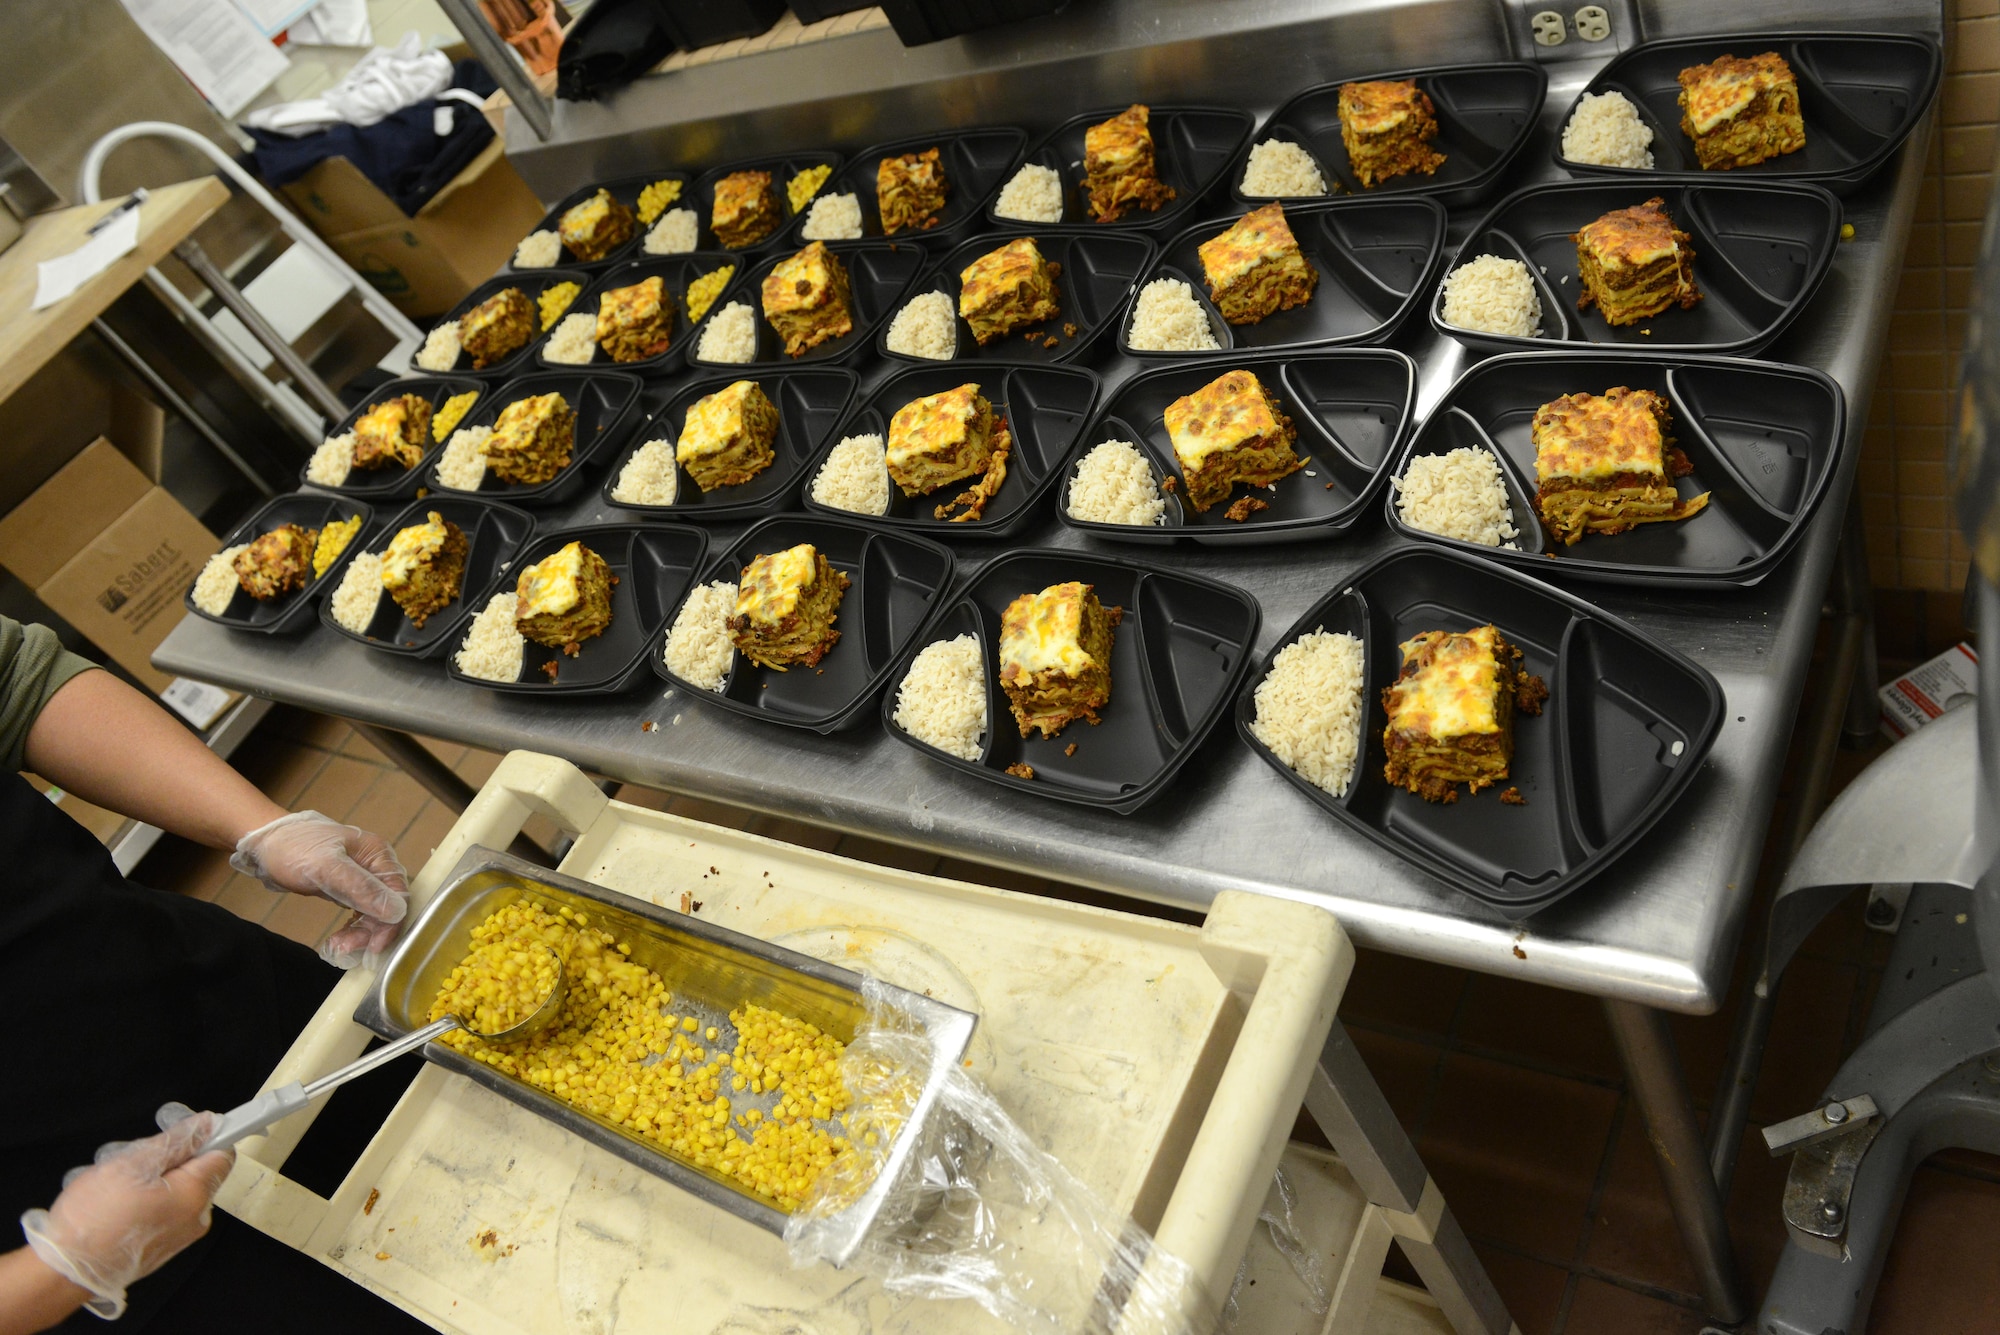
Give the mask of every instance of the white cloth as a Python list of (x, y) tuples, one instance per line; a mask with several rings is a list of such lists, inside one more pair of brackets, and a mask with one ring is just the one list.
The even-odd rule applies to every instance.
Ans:
[(394, 49), (372, 48), (341, 81), (316, 98), (265, 107), (245, 117), (246, 125), (295, 137), (317, 132), (342, 121), (360, 127), (375, 124), (389, 115), (422, 100), (435, 97), (451, 85), (453, 64), (441, 51), (423, 49), (418, 34), (411, 32)]

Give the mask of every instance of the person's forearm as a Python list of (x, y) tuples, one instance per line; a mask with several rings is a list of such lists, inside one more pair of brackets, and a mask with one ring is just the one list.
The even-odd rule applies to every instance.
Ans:
[(90, 1296), (88, 1292), (51, 1270), (26, 1246), (0, 1255), (0, 1335), (27, 1335), (49, 1329), (79, 1309)]
[(26, 767), (86, 801), (210, 846), (233, 849), (240, 837), (285, 813), (156, 703), (108, 672), (92, 671), (75, 676), (52, 697), (29, 730), (25, 750)]

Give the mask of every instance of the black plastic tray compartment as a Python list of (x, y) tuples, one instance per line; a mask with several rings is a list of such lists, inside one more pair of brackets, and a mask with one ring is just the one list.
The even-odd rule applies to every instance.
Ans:
[[(474, 376), (488, 380), (504, 377), (525, 368), (546, 333), (540, 328), (539, 297), (548, 288), (564, 282), (576, 282), (580, 291), (592, 286), (593, 274), (580, 268), (561, 269), (527, 270), (503, 275), (480, 284), (431, 327), (457, 323), (466, 313), (495, 294), (509, 287), (520, 289), (536, 309), (534, 333), (524, 345), (508, 356), (484, 368), (475, 368), (470, 357), (462, 351), (449, 373), (456, 376)], [(423, 348), (421, 344), (410, 356), (408, 375), (433, 375), (418, 364), (416, 358)]]
[[(1691, 141), (1681, 130), (1679, 71), (1730, 54), (1747, 57), (1771, 50), (1786, 59), (1797, 81), (1807, 143), (1799, 151), (1728, 172), (1731, 178), (1812, 181), (1844, 196), (1860, 186), (1899, 149), (1933, 100), (1942, 72), (1941, 48), (1929, 37), (1909, 34), (1842, 32), (1792, 32), (1679, 38), (1643, 43), (1617, 56), (1586, 86), (1586, 93), (1620, 92), (1634, 105), (1641, 120), (1653, 130), (1653, 170), (1609, 167), (1569, 160), (1562, 155), (1559, 133), (1551, 148), (1556, 164), (1575, 175), (1612, 176), (1644, 181), (1660, 172), (1703, 172)], [(1562, 123), (1575, 113), (1573, 103)]]
[[(1523, 918), (1575, 890), (1635, 844), (1678, 798), (1699, 768), (1721, 724), (1725, 696), (1712, 675), (1671, 648), (1587, 602), (1478, 558), (1426, 546), (1387, 553), (1319, 602), (1281, 635), (1249, 676), (1236, 701), (1236, 723), (1243, 740), (1313, 802), (1364, 836), (1510, 918)], [(1498, 786), (1448, 804), (1432, 803), (1386, 782), (1381, 693), (1400, 669), (1399, 643), (1424, 630), (1469, 630), (1490, 622), (1524, 653), (1519, 667), (1544, 678), (1551, 692), (1540, 716), (1517, 716), (1509, 780), (1527, 800), (1525, 807), (1502, 804)], [(1278, 651), (1314, 629), (1353, 635), (1364, 644), (1363, 723), (1356, 771), (1342, 799), (1320, 790), (1279, 761), (1252, 733), (1256, 692)]]
[[(612, 622), (602, 634), (581, 643), (575, 657), (527, 640), (519, 679), (505, 684), (469, 676), (458, 668), (455, 651), (470, 620), (461, 621), (459, 638), (451, 643), (446, 666), (451, 677), (483, 688), (534, 695), (609, 695), (628, 687), (642, 671), (644, 658), (669, 615), (677, 608), (704, 562), (708, 541), (704, 532), (675, 524), (615, 524), (580, 527), (540, 535), (521, 550), (509, 570), (514, 576), (575, 540), (604, 559), (616, 581), (611, 592)], [(494, 583), (475, 612), (512, 585), (504, 578)], [(553, 660), (558, 667), (552, 682), (543, 666)]]
[[(1547, 86), (1546, 70), (1532, 63), (1503, 62), (1405, 70), (1316, 85), (1293, 96), (1262, 125), (1252, 143), (1275, 139), (1294, 143), (1313, 157), (1329, 187), (1353, 195), (1415, 194), (1432, 196), (1449, 208), (1475, 203), (1490, 194), (1533, 131), (1542, 109)], [(1363, 189), (1353, 174), (1342, 138), (1337, 103), (1342, 84), (1369, 80), (1412, 81), (1433, 100), (1439, 130), (1431, 145), (1446, 158), (1434, 174), (1408, 173)], [(1246, 194), (1241, 187), (1248, 162), (1248, 148), (1232, 167), (1230, 178), (1234, 198), (1251, 205), (1271, 198)]]
[(585, 482), (590, 465), (608, 450), (616, 450), (639, 418), (642, 383), (637, 376), (579, 369), (567, 371), (544, 371), (522, 376), (500, 387), (477, 405), (460, 426), (492, 426), (506, 407), (523, 399), (553, 392), (560, 393), (576, 416), (571, 462), (549, 481), (529, 486), (505, 482), (488, 469), (476, 493), (456, 492), (439, 482), (435, 463), (429, 476), (435, 494), (476, 495), (511, 504), (552, 504), (572, 496)]
[[(300, 466), (299, 477), (301, 486), (309, 486), (340, 495), (375, 501), (406, 498), (423, 480), (426, 470), (444, 444), (427, 432), (425, 452), (417, 464), (407, 469), (351, 470), (347, 481), (336, 488), (312, 481), (307, 476), (310, 460)], [(420, 376), (398, 379), (377, 387), (326, 436), (330, 438), (353, 431), (356, 423), (369, 411), (383, 402), (412, 393), (429, 402), (433, 416), (448, 398), (471, 391), (484, 397), (492, 388), (480, 380), (467, 377)]]
[[(1340, 535), (1362, 518), (1413, 420), (1417, 365), (1403, 353), (1388, 349), (1332, 349), (1294, 354), (1267, 354), (1161, 367), (1135, 375), (1112, 393), (1064, 465), (1056, 503), (1063, 524), (1107, 538), (1136, 543), (1166, 543), (1182, 537), (1213, 544), (1268, 544)], [(1178, 485), (1165, 493), (1164, 525), (1145, 527), (1075, 520), (1068, 513), (1069, 486), (1084, 455), (1102, 441), (1121, 440), (1136, 444), (1153, 469), (1156, 486), (1182, 472), (1162, 417), (1167, 405), (1235, 369), (1250, 369), (1278, 401), (1298, 431), (1294, 449), (1309, 462), (1269, 490), (1253, 488), (1236, 492), (1266, 501), (1267, 507), (1239, 523), (1225, 518), (1226, 502), (1197, 514)]]
[(806, 474), (805, 509), (821, 515), (855, 517), (816, 502), (809, 486), (840, 439), (870, 433), (888, 440), (891, 419), (907, 402), (976, 381), (998, 417), (1006, 420), (1012, 438), (1007, 477), (978, 520), (956, 523), (934, 518), (935, 507), (972, 484), (973, 478), (924, 496), (908, 497), (891, 481), (887, 514), (861, 517), (866, 524), (914, 530), (935, 537), (995, 537), (1011, 535), (1034, 517), (1042, 496), (1062, 472), (1063, 464), (1097, 401), (1101, 381), (1095, 372), (1071, 366), (993, 365), (975, 367), (932, 363), (897, 371), (861, 397), (837, 430), (830, 433)]
[[(693, 522), (748, 518), (784, 509), (793, 501), (806, 470), (830, 431), (847, 412), (860, 379), (854, 372), (838, 367), (819, 367), (778, 374), (706, 378), (681, 388), (632, 434), (602, 487), (606, 505), (651, 517)], [(677, 445), (687, 413), (697, 401), (726, 387), (740, 377), (755, 381), (778, 410), (779, 426), (772, 447), (775, 458), (772, 464), (746, 483), (705, 493), (679, 465), (675, 504), (668, 506), (645, 506), (617, 500), (611, 494), (629, 459), (647, 442), (658, 439)]]
[[(640, 253), (641, 242), (651, 226), (636, 217), (638, 196), (649, 185), (662, 180), (679, 180), (682, 184), (681, 195), (668, 208), (685, 207), (691, 178), (683, 171), (664, 170), (657, 172), (589, 184), (570, 193), (548, 212), (534, 230), (560, 231), (561, 218), (570, 208), (591, 198), (602, 188), (635, 213), (633, 235), (603, 258), (595, 261), (580, 260), (566, 245), (562, 248), (560, 267), (596, 272)], [(506, 271), (516, 275), (530, 275), (544, 271), (515, 265), (510, 254)]]
[(468, 538), (468, 550), (459, 597), (426, 619), (423, 628), (415, 627), (385, 590), (365, 633), (356, 634), (333, 618), (331, 595), (321, 601), (320, 618), (325, 625), (372, 648), (419, 658), (431, 657), (458, 647), (460, 630), (473, 611), (484, 606), (491, 591), (512, 567), (516, 554), (531, 536), (535, 523), (529, 515), (510, 506), (448, 492), (418, 499), (369, 534), (366, 544), (356, 543), (351, 550), (364, 550), (380, 555), (400, 530), (425, 521), (431, 510), (460, 527)]
[(358, 515), (363, 524), (325, 574), (309, 580), (303, 588), (262, 603), (238, 586), (224, 614), (214, 615), (195, 604), (192, 586), (184, 597), (185, 607), (195, 615), (233, 629), (272, 634), (291, 633), (304, 628), (312, 614), (312, 604), (338, 583), (348, 562), (369, 537), (375, 512), (371, 505), (346, 497), (306, 491), (272, 497), (226, 535), (218, 550), (253, 541), (265, 533), (289, 523), (316, 529), (330, 522), (343, 522)]
[[(1446, 210), (1432, 196), (1406, 195), (1400, 198), (1352, 199), (1310, 203), (1282, 201), (1287, 223), (1319, 279), (1309, 302), (1248, 325), (1228, 325), (1212, 302), (1198, 252), (1200, 245), (1226, 231), (1240, 215), (1196, 224), (1166, 243), (1153, 270), (1134, 286), (1128, 304), (1119, 314), (1118, 351), (1139, 359), (1222, 357), (1236, 352), (1376, 343), (1386, 340), (1425, 300), (1443, 250), (1447, 224)], [(1164, 278), (1184, 280), (1206, 315), (1220, 352), (1161, 352), (1131, 347), (1129, 339), (1139, 293), (1147, 283)]]
[[(1752, 354), (1766, 346), (1792, 321), (1818, 288), (1832, 262), (1841, 224), (1840, 202), (1821, 187), (1807, 184), (1729, 180), (1691, 182), (1683, 179), (1642, 182), (1557, 182), (1528, 187), (1502, 200), (1468, 237), (1445, 273), (1485, 253), (1524, 261), (1540, 292), (1543, 337), (1528, 338), (1466, 330), (1444, 322), (1442, 277), (1431, 304), (1431, 320), (1438, 332), (1485, 351), (1529, 350), (1561, 342), (1633, 347), (1655, 352)], [(1675, 225), (1691, 237), (1694, 280), (1704, 297), (1689, 311), (1674, 307), (1639, 323), (1612, 327), (1595, 307), (1582, 312), (1575, 305), (1581, 289), (1573, 234), (1609, 211), (1638, 205), (1655, 196), (1661, 197)]]
[[(698, 278), (732, 265), (737, 269), (712, 304), (712, 309), (735, 297), (744, 265), (740, 257), (717, 252), (695, 252), (631, 260), (605, 273), (536, 342), (535, 366), (548, 371), (607, 370), (639, 374), (661, 374), (677, 369), (688, 349), (693, 326), (687, 317), (686, 296), (688, 285)], [(628, 362), (614, 361), (598, 346), (590, 362), (577, 367), (550, 361), (545, 354), (555, 330), (568, 315), (588, 313), (595, 317), (602, 297), (608, 291), (636, 285), (657, 275), (673, 302), (669, 349), (654, 357)]]
[(756, 524), (710, 563), (698, 584), (722, 581), (735, 586), (752, 558), (809, 542), (850, 579), (835, 623), (841, 637), (814, 668), (796, 665), (783, 671), (765, 668), (737, 654), (720, 692), (704, 690), (673, 675), (664, 663), (664, 647), (674, 621), (671, 615), (650, 646), (653, 671), (688, 694), (746, 716), (826, 734), (859, 723), (907, 649), (934, 616), (951, 582), (954, 562), (948, 548), (914, 535), (883, 532), (852, 521), (782, 514)]
[[(1662, 358), (1636, 354), (1544, 353), (1501, 356), (1473, 366), (1446, 394), (1394, 466), (1400, 477), (1412, 458), (1462, 447), (1486, 450), (1497, 458), (1514, 513), (1518, 550), (1488, 548), (1410, 528), (1399, 516), (1393, 487), (1385, 505), (1390, 528), (1404, 536), (1519, 566), (1544, 579), (1569, 575), (1618, 583), (1703, 587), (1756, 585), (1787, 556), (1823, 497), (1835, 469), (1845, 430), (1844, 395), (1835, 381), (1809, 368), (1738, 359)], [(1695, 469), (1676, 483), (1683, 498), (1710, 493), (1706, 509), (1686, 520), (1646, 524), (1616, 535), (1587, 534), (1571, 547), (1549, 537), (1532, 505), (1537, 487), (1531, 421), (1540, 406), (1570, 392), (1601, 393), (1616, 386), (1653, 390), (1669, 399), (1673, 436)]]
[[(1175, 190), (1175, 198), (1153, 212), (1133, 207), (1112, 223), (1093, 223), (1083, 187), (1086, 130), (1125, 111), (1129, 103), (1079, 114), (1064, 122), (1027, 151), (1022, 161), (1057, 170), (1063, 184), (1063, 215), (1060, 225), (1158, 230), (1179, 221), (1208, 193), (1243, 153), (1255, 119), (1246, 111), (1225, 107), (1150, 104), (1149, 127), (1154, 143), (1156, 175)], [(995, 214), (998, 193), (984, 208), (990, 227), (1019, 233), (1057, 224), (1033, 224)]]
[[(852, 156), (814, 199), (847, 192), (856, 195), (864, 238), (885, 238), (878, 205), (877, 176), (882, 159), (937, 148), (948, 186), (945, 202), (932, 227), (898, 231), (891, 239), (925, 242), (934, 250), (952, 245), (983, 218), (985, 206), (1012, 174), (1027, 143), (1027, 131), (1011, 126), (992, 126), (905, 137), (871, 146)], [(792, 225), (791, 243), (795, 249), (808, 243), (803, 236), (804, 214)]]
[[(838, 153), (814, 149), (726, 163), (702, 173), (674, 206), (692, 208), (697, 214), (697, 250), (718, 251), (739, 256), (757, 256), (790, 241), (794, 219), (800, 216), (791, 209), (788, 191), (789, 182), (802, 171), (825, 165), (832, 169), (826, 181), (811, 199), (815, 200), (828, 191), (838, 178), (844, 158)], [(739, 249), (722, 245), (712, 229), (714, 187), (725, 177), (739, 171), (770, 171), (779, 205), (780, 221), (765, 239)]]
[(707, 361), (697, 355), (706, 326), (728, 302), (718, 301), (688, 338), (686, 363), (693, 368), (716, 373), (751, 366), (796, 366), (843, 362), (871, 346), (877, 327), (891, 319), (930, 258), (924, 248), (910, 241), (900, 239), (825, 242), (849, 272), (852, 328), (847, 334), (823, 342), (793, 358), (785, 353), (783, 342), (764, 315), (761, 294), (765, 277), (796, 250), (769, 256), (735, 279), (731, 298), (751, 307), (756, 334), (756, 350), (751, 364)]
[[(899, 665), (883, 704), (883, 724), (891, 735), (951, 767), (1025, 793), (1128, 814), (1158, 797), (1226, 710), (1250, 661), (1261, 614), (1257, 600), (1247, 592), (1201, 576), (1093, 553), (1039, 549), (1010, 553), (985, 565)], [(1022, 737), (999, 679), (998, 642), (1002, 612), (1015, 598), (1071, 579), (1090, 583), (1104, 606), (1124, 608), (1113, 638), (1110, 703), (1099, 711), (1099, 724), (1071, 723), (1056, 738)], [(897, 688), (922, 645), (971, 633), (982, 647), (988, 708), (981, 759), (969, 762), (910, 736), (894, 722)], [(1013, 764), (1028, 764), (1035, 773), (1031, 781), (1005, 772)]]
[[(1148, 236), (1127, 232), (1082, 233), (1049, 231), (1035, 236), (1037, 250), (1060, 270), (1055, 279), (1059, 313), (1038, 325), (1018, 330), (981, 347), (964, 319), (957, 315), (962, 271), (980, 257), (1001, 248), (1019, 235), (984, 235), (970, 239), (954, 249), (911, 289), (902, 305), (928, 292), (944, 292), (952, 301), (957, 342), (954, 361), (988, 360), (1063, 363), (1074, 359), (1089, 347), (1102, 327), (1122, 317), (1137, 282), (1156, 258), (1156, 246)], [(886, 345), (892, 320), (883, 322), (877, 336), (877, 350), (885, 359), (920, 365), (937, 365), (935, 360), (894, 352)], [(1065, 332), (1068, 325), (1075, 325), (1075, 335)], [(1055, 347), (1045, 346), (1047, 339), (1055, 339)]]

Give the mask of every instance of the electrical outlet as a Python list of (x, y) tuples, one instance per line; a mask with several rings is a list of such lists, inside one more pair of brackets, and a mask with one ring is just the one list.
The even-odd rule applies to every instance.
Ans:
[(1610, 13), (1601, 5), (1587, 5), (1575, 11), (1574, 20), (1578, 37), (1582, 40), (1592, 42), (1608, 39), (1612, 32)]
[(1558, 11), (1544, 10), (1533, 14), (1531, 21), (1531, 30), (1536, 44), (1547, 47), (1560, 46), (1567, 39), (1567, 26), (1564, 18)]

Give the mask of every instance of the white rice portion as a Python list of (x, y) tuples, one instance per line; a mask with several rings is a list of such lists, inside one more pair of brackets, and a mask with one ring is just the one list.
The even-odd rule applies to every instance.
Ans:
[(458, 322), (450, 321), (433, 328), (428, 334), (415, 359), (420, 369), (436, 373), (450, 372), (457, 364), (462, 353)]
[(199, 574), (193, 588), (193, 599), (197, 607), (211, 615), (219, 616), (225, 614), (240, 585), (233, 563), (235, 557), (249, 548), (247, 543), (225, 548), (210, 557)]
[(854, 513), (879, 516), (885, 514), (890, 500), (890, 480), (886, 465), (885, 443), (880, 435), (867, 434), (844, 438), (832, 451), (811, 485), (811, 497), (820, 504)]
[(558, 324), (542, 352), (543, 359), (550, 363), (568, 365), (582, 365), (590, 363), (594, 359), (598, 349), (596, 337), (597, 316), (593, 313), (573, 313), (565, 316)]
[(678, 476), (674, 443), (663, 438), (644, 442), (625, 464), (611, 493), (614, 500), (633, 505), (671, 506), (677, 498)]
[(1622, 168), (1651, 169), (1656, 165), (1650, 148), (1654, 132), (1643, 122), (1633, 104), (1620, 92), (1612, 91), (1601, 94), (1584, 93), (1562, 134), (1561, 155), (1570, 161)]
[(695, 355), (701, 360), (722, 363), (749, 363), (754, 359), (756, 348), (756, 330), (754, 313), (749, 305), (741, 302), (731, 302), (709, 319)]
[(1079, 463), (1068, 492), (1068, 514), (1081, 521), (1140, 526), (1165, 524), (1165, 501), (1154, 478), (1153, 472), (1137, 446), (1129, 442), (1109, 439), (1092, 448)]
[(338, 624), (357, 634), (365, 634), (373, 619), (384, 591), (381, 572), (382, 558), (380, 553), (361, 552), (347, 565), (340, 584), (333, 594), (331, 606), (334, 618)]
[(738, 587), (725, 581), (717, 581), (694, 589), (685, 601), (668, 636), (664, 650), (665, 665), (678, 677), (703, 689), (720, 693), (733, 664), (735, 649), (727, 626), (727, 619), (734, 613)]
[(893, 721), (909, 735), (965, 760), (977, 761), (981, 754), (980, 740), (987, 722), (987, 693), (981, 644), (971, 634), (961, 634), (953, 639), (931, 643), (916, 656), (900, 686)]
[(1250, 730), (1278, 759), (1310, 782), (1337, 797), (1345, 795), (1353, 776), (1359, 751), (1362, 719), (1363, 653), (1361, 641), (1350, 635), (1315, 629), (1278, 652), (1269, 673), (1254, 692), (1256, 714)]
[(506, 591), (495, 595), (471, 621), (464, 639), (454, 656), (455, 665), (465, 675), (486, 681), (513, 682), (520, 680), (526, 640), (515, 625), (518, 596), (516, 592)]
[(801, 237), (806, 240), (826, 240), (859, 239), (862, 235), (862, 218), (857, 194), (822, 195), (814, 201), (801, 230)]
[(1403, 475), (1393, 480), (1399, 517), (1411, 527), (1451, 538), (1492, 547), (1517, 545), (1509, 540), (1519, 537), (1497, 459), (1484, 448), (1460, 447), (1441, 455), (1414, 456)]
[(1329, 193), (1323, 176), (1310, 154), (1296, 143), (1278, 139), (1268, 139), (1254, 146), (1251, 150), (1240, 189), (1247, 196), (1272, 197), (1324, 196)]
[(642, 243), (642, 249), (648, 254), (675, 254), (692, 252), (698, 247), (698, 220), (695, 212), (687, 208), (674, 208), (664, 213), (648, 232)]
[(946, 361), (955, 355), (957, 342), (956, 314), (952, 298), (943, 291), (932, 291), (918, 296), (904, 306), (893, 319), (886, 338), (887, 350), (903, 355)]
[(1060, 223), (1063, 215), (1063, 201), (1061, 177), (1055, 169), (1031, 163), (1022, 166), (1002, 189), (994, 207), (995, 216), (1016, 220), (1039, 223)]
[(343, 485), (352, 471), (356, 439), (354, 433), (346, 432), (325, 439), (310, 458), (306, 472), (307, 481), (322, 486), (337, 487)]
[(483, 446), (493, 433), (491, 427), (475, 426), (457, 429), (437, 461), (437, 475), (440, 485), (453, 490), (478, 491), (488, 471)]
[(1179, 279), (1161, 278), (1150, 282), (1140, 291), (1127, 341), (1133, 348), (1151, 351), (1199, 351), (1220, 349), (1205, 312), (1196, 300), (1188, 283)]
[(1482, 255), (1452, 271), (1445, 280), (1442, 317), (1446, 323), (1464, 329), (1523, 337), (1541, 337), (1541, 307), (1538, 292), (1526, 265), (1518, 259)]
[(512, 263), (518, 268), (540, 268), (553, 267), (560, 262), (562, 255), (560, 236), (555, 230), (543, 229), (530, 233), (518, 243)]

